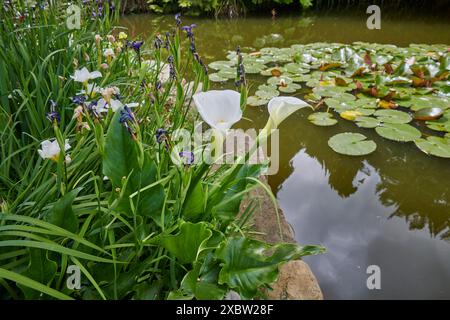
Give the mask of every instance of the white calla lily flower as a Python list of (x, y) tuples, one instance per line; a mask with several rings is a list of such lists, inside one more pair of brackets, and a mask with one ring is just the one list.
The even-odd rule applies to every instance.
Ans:
[(86, 83), (90, 80), (97, 78), (102, 77), (102, 74), (98, 71), (89, 72), (89, 70), (85, 67), (83, 67), (83, 68), (79, 70), (75, 70), (75, 72), (73, 76), (70, 77), (73, 79), (77, 82)]
[(240, 107), (240, 95), (238, 92), (231, 90), (209, 90), (211, 91), (197, 93), (193, 95), (193, 99), (199, 113), (205, 122), (213, 128), (218, 130), (224, 134), (232, 125), (239, 121), (242, 117), (242, 111)]
[(240, 107), (240, 95), (238, 92), (231, 90), (209, 90), (211, 91), (197, 93), (193, 95), (193, 99), (199, 113), (204, 121), (213, 128), (214, 134), (214, 140), (215, 160), (219, 159), (223, 153), (223, 143), (228, 130), (237, 122), (242, 118), (242, 111)]
[[(57, 140), (55, 138), (53, 141), (49, 140), (46, 140), (41, 143), (41, 149), (38, 150), (39, 155), (44, 159), (50, 159), (56, 162), (58, 161), (61, 150)], [(70, 146), (68, 142), (68, 138), (65, 141), (65, 147), (64, 145), (65, 151), (70, 150)]]
[(268, 111), (270, 115), (270, 120), (272, 120), (275, 127), (278, 127), (280, 123), (293, 113), (298, 110), (305, 107), (310, 107), (310, 105), (304, 101), (298, 98), (292, 97), (280, 96), (282, 97), (276, 97), (271, 99), (268, 104)]

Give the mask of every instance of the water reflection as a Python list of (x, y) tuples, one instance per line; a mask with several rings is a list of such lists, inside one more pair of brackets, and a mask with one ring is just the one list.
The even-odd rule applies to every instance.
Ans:
[[(307, 259), (315, 273), (327, 298), (450, 298), (450, 247), (448, 243), (437, 239), (448, 237), (450, 216), (450, 169), (448, 162), (424, 156), (415, 150), (413, 146), (386, 142), (367, 130), (360, 131), (378, 143), (378, 149), (376, 153), (363, 159), (335, 155), (326, 145), (327, 138), (336, 132), (348, 130), (346, 122), (335, 128), (327, 128), (328, 132), (324, 133), (322, 128), (314, 127), (305, 120), (305, 115), (301, 114), (286, 123), (287, 128), (295, 121), (299, 129), (287, 137), (280, 152), (285, 157), (290, 157), (292, 161), (280, 160), (288, 165), (283, 167), (283, 171), (270, 179), (271, 184), (279, 187), (277, 195), (288, 220), (294, 227), (299, 243), (320, 243), (329, 249), (326, 255)], [(380, 265), (382, 274), (382, 290), (368, 290), (366, 286), (366, 267), (372, 264)], [(298, 146), (298, 152), (285, 152), (286, 148), (293, 149), (293, 145)]]

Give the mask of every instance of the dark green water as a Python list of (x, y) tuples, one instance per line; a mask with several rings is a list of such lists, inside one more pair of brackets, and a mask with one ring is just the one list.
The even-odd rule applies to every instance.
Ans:
[[(327, 254), (306, 258), (317, 278), (327, 299), (429, 299), (450, 299), (450, 160), (426, 156), (413, 145), (390, 142), (380, 137), (370, 129), (359, 129), (354, 124), (344, 121), (333, 127), (316, 127), (306, 120), (309, 111), (304, 111), (292, 116), (280, 126), (280, 169), (278, 174), (269, 177), (269, 181), (288, 220), (293, 225), (299, 243), (323, 244), (328, 250)], [(228, 50), (234, 50), (236, 46), (249, 47), (273, 46), (286, 47), (295, 43), (328, 42), (350, 43), (356, 41), (387, 43), (406, 46), (411, 43), (450, 44), (450, 19), (444, 17), (404, 15), (382, 17), (382, 30), (370, 30), (366, 28), (366, 15), (364, 11), (347, 15), (343, 14), (297, 17), (262, 17), (233, 20), (215, 20), (183, 17), (183, 24), (197, 23), (195, 31), (198, 50), (207, 63), (224, 58)], [(377, 151), (369, 156), (354, 158), (338, 155), (328, 147), (327, 140), (334, 134), (345, 131), (360, 132), (377, 143)], [(172, 16), (139, 15), (124, 17), (120, 24), (129, 27), (130, 33), (149, 35), (158, 31), (162, 32), (175, 22)], [(242, 121), (242, 127), (262, 127), (267, 119), (266, 107), (248, 107), (246, 116), (254, 123)], [(369, 290), (366, 285), (366, 267), (377, 264), (381, 269), (381, 290)]]

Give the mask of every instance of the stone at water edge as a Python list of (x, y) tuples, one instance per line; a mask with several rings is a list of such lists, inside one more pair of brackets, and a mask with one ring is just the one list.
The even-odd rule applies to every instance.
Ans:
[(280, 267), (277, 281), (271, 285), (273, 290), (267, 289), (266, 292), (268, 299), (281, 300), (323, 300), (323, 295), (315, 277), (308, 265), (304, 262), (300, 260), (295, 260), (286, 263)]

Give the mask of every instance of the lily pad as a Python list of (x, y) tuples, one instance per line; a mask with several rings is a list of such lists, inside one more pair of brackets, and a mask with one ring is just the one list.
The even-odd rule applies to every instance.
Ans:
[(356, 98), (352, 95), (346, 92), (348, 89), (344, 87), (334, 86), (318, 86), (313, 89), (314, 93), (319, 95), (323, 97), (333, 97), (337, 99), (343, 101), (345, 96), (345, 100), (355, 100)]
[(301, 85), (294, 83), (289, 83), (291, 84), (286, 84), (278, 86), (278, 90), (285, 93), (293, 93), (301, 88)]
[(415, 112), (414, 117), (417, 120), (421, 120), (425, 121), (434, 120), (440, 118), (444, 113), (442, 109), (438, 108), (423, 108)]
[(327, 112), (316, 112), (308, 116), (308, 120), (312, 123), (318, 126), (331, 126), (336, 124), (337, 120), (333, 118), (332, 114)]
[(308, 64), (302, 63), (289, 63), (284, 66), (287, 72), (294, 74), (301, 74), (308, 73), (309, 71), (310, 66)]
[(366, 140), (367, 138), (363, 134), (355, 133), (350, 133), (342, 133), (335, 135), (328, 140), (328, 144), (335, 152), (346, 155), (355, 156), (360, 156), (369, 154), (375, 151), (377, 146), (375, 142), (371, 140)]
[(217, 73), (212, 73), (210, 74), (209, 75), (209, 80), (213, 82), (224, 82), (228, 80), (227, 78), (222, 77)]
[(450, 158), (450, 140), (443, 138), (431, 136), (424, 139), (419, 139), (415, 141), (416, 146), (422, 151), (427, 154), (433, 155), (439, 157)]
[(218, 75), (223, 78), (231, 79), (235, 79), (236, 77), (236, 70), (233, 68), (225, 68), (218, 71)]
[(353, 121), (358, 117), (363, 115), (364, 114), (360, 112), (355, 110), (348, 110), (340, 113), (340, 116), (344, 119), (351, 121)]
[(355, 118), (356, 125), (359, 127), (366, 128), (375, 128), (381, 125), (381, 121), (378, 119), (373, 117), (365, 116), (359, 116)]
[(266, 68), (267, 67), (263, 64), (259, 63), (247, 63), (244, 61), (245, 72), (249, 74), (259, 74), (262, 70)]
[(257, 90), (255, 93), (256, 96), (262, 99), (267, 100), (268, 100), (274, 97), (279, 96), (279, 91), (274, 88), (275, 89), (269, 90)]
[(270, 101), (267, 99), (263, 99), (257, 96), (249, 96), (247, 99), (247, 104), (251, 106), (261, 106), (265, 105)]
[(421, 132), (417, 129), (409, 124), (399, 123), (384, 123), (383, 125), (375, 128), (375, 131), (381, 136), (387, 139), (395, 141), (403, 142), (407, 142), (416, 140), (421, 137)]
[(225, 61), (216, 61), (209, 64), (209, 68), (216, 70), (220, 70), (225, 68), (229, 68), (233, 66), (235, 62), (229, 61), (223, 60)]
[(278, 77), (272, 77), (267, 80), (267, 83), (270, 85), (277, 85), (277, 86), (281, 84), (290, 84), (294, 81), (290, 78), (285, 76), (282, 76)]
[(387, 110), (377, 110), (374, 114), (378, 119), (379, 120), (385, 123), (391, 123), (400, 124), (409, 123), (412, 119), (410, 115), (408, 113), (400, 111), (395, 110), (391, 110), (385, 109)]
[(445, 115), (444, 116), (437, 120), (430, 121), (426, 121), (426, 123), (427, 127), (433, 130), (437, 131), (446, 132), (450, 132), (450, 118), (446, 118), (448, 117)]
[(272, 67), (261, 71), (260, 74), (266, 76), (273, 76), (278, 77), (280, 76), (286, 71), (285, 68), (281, 67)]

